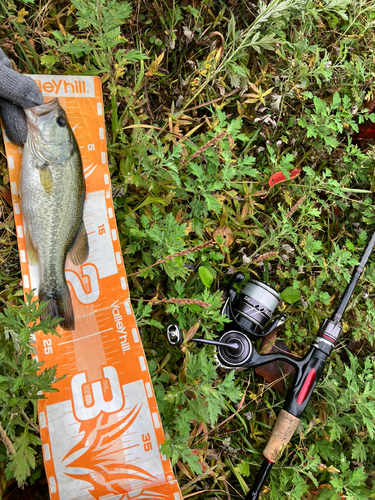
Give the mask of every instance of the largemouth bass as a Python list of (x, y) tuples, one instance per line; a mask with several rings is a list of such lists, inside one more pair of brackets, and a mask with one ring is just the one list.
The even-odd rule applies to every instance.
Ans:
[(74, 264), (79, 265), (86, 261), (89, 251), (87, 235), (83, 221), (83, 210), (85, 195), (85, 185), (80, 151), (65, 112), (56, 98), (45, 104), (25, 109), (28, 131), (22, 161), (20, 186), (21, 206), (26, 224), (26, 246), (29, 264), (36, 264), (39, 260), (40, 272), (40, 283), (38, 293), (39, 301), (50, 301), (46, 312), (53, 317), (62, 317), (60, 324), (65, 330), (75, 330), (74, 313), (70, 293), (66, 282), (64, 270), (66, 258), (68, 252)]

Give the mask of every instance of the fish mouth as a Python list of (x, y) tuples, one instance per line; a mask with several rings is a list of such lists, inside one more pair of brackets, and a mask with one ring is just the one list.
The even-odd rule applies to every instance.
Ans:
[(59, 102), (57, 96), (53, 100), (43, 104), (43, 105), (36, 106), (29, 108), (24, 109), (27, 119), (30, 125), (34, 125), (38, 122), (45, 121), (43, 120), (48, 120), (50, 114), (59, 106)]
[(42, 105), (36, 106), (29, 108), (24, 108), (24, 110), (26, 117), (28, 131), (27, 140), (29, 142), (37, 142), (43, 145), (57, 145), (61, 143), (57, 142), (54, 142), (53, 138), (45, 136), (45, 125), (49, 122), (55, 119), (53, 115), (60, 106), (59, 100), (56, 96), (54, 99)]

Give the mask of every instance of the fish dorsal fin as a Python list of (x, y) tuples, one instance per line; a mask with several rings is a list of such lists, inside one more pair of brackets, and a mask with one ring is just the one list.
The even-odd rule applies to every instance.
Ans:
[(26, 250), (29, 264), (34, 265), (38, 264), (39, 259), (37, 251), (32, 242), (29, 231), (27, 231), (26, 234)]
[(70, 257), (74, 265), (79, 265), (83, 264), (86, 260), (89, 254), (89, 247), (87, 233), (83, 222), (83, 220), (79, 229), (75, 240), (69, 252)]
[(41, 184), (46, 194), (51, 195), (53, 190), (53, 180), (50, 168), (48, 163), (44, 163), (43, 165), (39, 166), (37, 166), (37, 171), (38, 169)]

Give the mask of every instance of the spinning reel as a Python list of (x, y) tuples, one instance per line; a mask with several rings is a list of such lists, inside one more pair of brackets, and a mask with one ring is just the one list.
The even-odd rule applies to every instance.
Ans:
[[(263, 452), (264, 461), (245, 500), (257, 500), (273, 465), (295, 432), (300, 419), (323, 372), (325, 364), (342, 332), (341, 319), (372, 251), (375, 245), (375, 232), (365, 248), (359, 264), (354, 269), (350, 280), (333, 314), (323, 321), (314, 340), (303, 358), (296, 359), (290, 355), (280, 353), (260, 355), (251, 342), (264, 337), (284, 323), (287, 316), (283, 315), (272, 319), (274, 311), (280, 300), (280, 295), (267, 284), (255, 280), (251, 281), (237, 295), (233, 284), (244, 281), (244, 274), (238, 273), (234, 276), (229, 286), (227, 299), (221, 312), (231, 320), (218, 341), (194, 338), (190, 340), (200, 343), (215, 345), (217, 349), (217, 359), (221, 366), (230, 369), (255, 368), (274, 361), (285, 361), (295, 367), (295, 376), (293, 382), (286, 395), (284, 407), (279, 414), (268, 442)], [(167, 328), (167, 339), (172, 346), (179, 346), (183, 341), (183, 336), (177, 324), (170, 324)]]
[[(262, 338), (266, 336), (285, 322), (286, 316), (282, 315), (272, 319), (274, 311), (281, 299), (280, 295), (268, 284), (254, 280), (249, 281), (238, 294), (234, 288), (235, 283), (243, 282), (245, 278), (242, 273), (236, 273), (230, 283), (227, 291), (228, 297), (222, 309), (222, 314), (227, 316), (231, 321), (218, 341), (196, 338), (190, 339), (195, 342), (217, 346), (217, 360), (222, 367), (231, 369), (251, 367), (255, 367), (268, 362), (262, 359), (268, 356), (261, 356), (262, 360), (258, 359), (259, 355), (254, 348), (252, 342)], [(183, 341), (182, 333), (177, 324), (170, 324), (167, 328), (167, 338), (169, 343), (174, 346), (179, 346)], [(271, 355), (273, 361), (276, 355)]]

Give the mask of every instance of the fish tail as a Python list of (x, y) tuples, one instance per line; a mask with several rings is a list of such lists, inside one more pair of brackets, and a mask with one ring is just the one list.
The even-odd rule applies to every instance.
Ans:
[(75, 330), (75, 322), (74, 313), (70, 293), (67, 285), (65, 282), (63, 288), (57, 292), (49, 293), (45, 291), (41, 285), (39, 292), (39, 300), (48, 302), (46, 313), (42, 315), (42, 318), (49, 315), (53, 318), (64, 318), (58, 324), (65, 330)]

